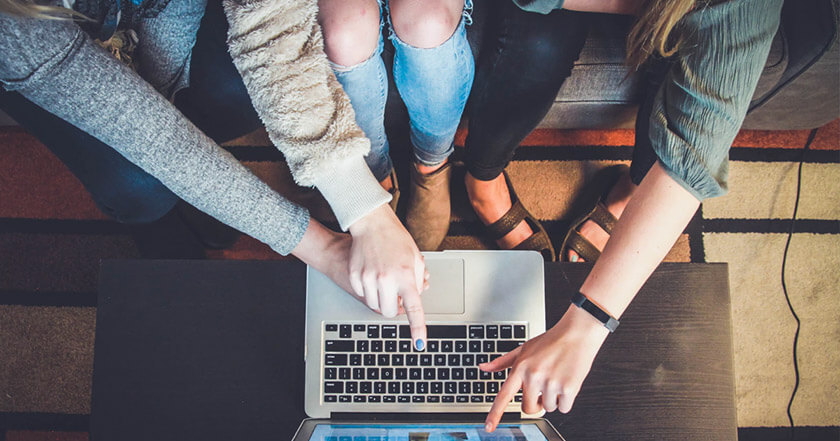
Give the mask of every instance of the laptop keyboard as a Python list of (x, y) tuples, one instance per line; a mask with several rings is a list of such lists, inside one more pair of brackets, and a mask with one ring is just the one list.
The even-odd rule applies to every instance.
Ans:
[[(493, 373), (484, 372), (477, 368), (479, 364), (492, 360), (514, 349), (527, 340), (527, 325), (522, 323), (427, 325), (426, 351), (414, 350), (408, 325), (345, 323), (324, 323), (323, 403), (430, 403), (435, 405), (492, 403), (507, 375), (509, 370)], [(521, 392), (514, 398), (521, 403)]]

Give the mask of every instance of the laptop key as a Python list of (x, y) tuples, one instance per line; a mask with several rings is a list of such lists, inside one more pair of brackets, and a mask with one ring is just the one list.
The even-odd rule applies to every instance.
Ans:
[(441, 397), (441, 401), (444, 403), (450, 403), (454, 402), (454, 398), (456, 397), (449, 395)]
[(325, 379), (332, 380), (336, 379), (337, 377), (337, 368), (326, 368), (325, 371)]
[(441, 352), (453, 352), (453, 341), (447, 340), (441, 342)]
[(337, 402), (337, 396), (335, 395), (325, 395), (324, 398), (324, 402), (331, 403)]
[(453, 394), (457, 393), (457, 383), (455, 382), (450, 381), (444, 383), (444, 389), (447, 394)]
[(392, 364), (395, 366), (403, 366), (404, 364), (404, 360), (405, 356), (402, 354), (395, 354), (393, 355), (392, 356)]
[(487, 388), (487, 393), (492, 394), (498, 394), (500, 385), (498, 382), (489, 382), (486, 384)]
[(459, 366), (460, 364), (460, 355), (456, 354), (453, 354), (448, 356), (448, 363), (446, 363), (450, 366)]
[(325, 354), (325, 365), (330, 366), (340, 366), (347, 365), (348, 359), (347, 354)]
[(402, 393), (410, 395), (410, 394), (414, 394), (415, 385), (411, 382), (403, 382), (402, 385)]
[(344, 384), (341, 382), (335, 382), (329, 381), (324, 383), (324, 392), (327, 394), (340, 394), (344, 392)]
[(435, 355), (434, 356), (434, 365), (437, 366), (446, 366), (446, 355), (441, 354), (437, 354)]
[(355, 324), (353, 327), (354, 332), (365, 332), (366, 327), (362, 324)]
[(368, 325), (367, 328), (367, 338), (372, 339), (378, 339), (379, 337), (379, 325)]
[(467, 352), (467, 342), (464, 340), (458, 340), (456, 341), (455, 342), (455, 352), (462, 353)]
[(389, 366), (391, 357), (389, 355), (385, 354), (381, 354), (377, 356), (377, 365), (380, 366)]
[(362, 359), (361, 354), (351, 354), (349, 358), (350, 365), (353, 366), (361, 366), (362, 362)]
[(380, 340), (375, 340), (371, 342), (371, 351), (374, 352), (382, 352), (383, 350), (383, 342)]
[(356, 403), (362, 403), (366, 402), (366, 397), (364, 396), (358, 395), (353, 397), (353, 402)]
[(426, 352), (430, 352), (434, 353), (439, 351), (439, 341), (433, 340), (434, 341), (429, 341), (426, 350)]
[(500, 337), (503, 339), (508, 339), (512, 338), (512, 325), (501, 325), (500, 328)]
[(343, 395), (339, 396), (339, 402), (344, 403), (348, 403), (352, 401), (352, 397), (348, 395)]
[(435, 368), (424, 368), (423, 371), (423, 379), (426, 380), (433, 380), (436, 378), (435, 373)]
[(356, 342), (356, 352), (368, 352), (368, 341), (366, 340), (360, 340)]
[(429, 383), (427, 382), (420, 382), (416, 383), (416, 393), (419, 394), (428, 394), (429, 392)]
[(448, 380), (450, 377), (450, 369), (448, 368), (438, 368), (437, 371), (437, 379), (442, 380)]
[(406, 353), (411, 352), (411, 342), (406, 340), (400, 340), (399, 343), (399, 351), (402, 353)]
[(478, 368), (467, 368), (465, 373), (466, 375), (465, 376), (467, 380), (476, 380), (478, 377)]
[(376, 364), (376, 356), (373, 354), (365, 354), (363, 357), (363, 364), (366, 366), (375, 366)]
[(472, 354), (464, 354), (462, 357), (462, 365), (465, 366), (474, 366), (475, 364), (475, 356)]
[(479, 396), (475, 395), (470, 397), (470, 401), (473, 403), (483, 403), (484, 401), (483, 396)]
[(386, 403), (393, 403), (396, 401), (396, 397), (393, 395), (387, 395), (383, 397), (383, 402)]
[(338, 325), (336, 324), (326, 324), (325, 327), (326, 331), (329, 332), (336, 332), (338, 329)]
[(385, 352), (396, 352), (397, 350), (397, 344), (396, 340), (388, 340), (386, 341), (385, 342)]
[(406, 365), (409, 366), (418, 366), (419, 362), (419, 359), (418, 354), (410, 354), (406, 355)]
[(495, 397), (493, 396), (488, 396), (490, 395), (486, 396), (485, 397), (485, 402), (488, 403), (493, 403), (495, 399)]
[(471, 392), (471, 388), (470, 383), (462, 382), (460, 383), (459, 384), (458, 393), (463, 394), (470, 394)]
[(469, 338), (472, 339), (483, 339), (484, 337), (484, 326), (482, 325), (470, 325), (469, 328)]
[(382, 397), (374, 395), (370, 395), (372, 396), (368, 396), (368, 402), (373, 403), (377, 403), (381, 402)]
[(517, 395), (514, 397), (514, 401), (517, 402), (522, 402), (522, 395)]
[(486, 338), (491, 339), (499, 338), (498, 337), (498, 325), (488, 325), (486, 331)]
[(458, 403), (465, 403), (469, 402), (469, 397), (467, 396), (458, 396), (457, 395), (456, 400)]
[(394, 376), (393, 368), (382, 368), (381, 371), (381, 378), (384, 380), (391, 380), (395, 377)]
[(325, 343), (325, 352), (355, 352), (355, 345), (353, 341), (349, 340), (327, 340)]
[(422, 366), (432, 366), (432, 355), (430, 354), (421, 354), (419, 358), (421, 367)]
[(381, 330), (382, 338), (390, 339), (394, 339), (397, 338), (397, 326), (395, 325), (382, 325)]
[(512, 340), (508, 341), (499, 341), (496, 343), (498, 352), (509, 352), (515, 349), (525, 342), (523, 341)]
[(352, 337), (352, 333), (351, 326), (349, 325), (340, 325), (339, 330), (339, 337), (342, 338), (350, 338)]
[(406, 368), (398, 368), (396, 369), (395, 370), (395, 378), (398, 380), (403, 380), (407, 379), (408, 375), (408, 369)]
[(351, 375), (351, 369), (349, 368), (339, 368), (339, 379), (350, 379)]
[(479, 371), (479, 378), (482, 380), (487, 380), (492, 379), (492, 373), (490, 372), (483, 371)]
[(358, 383), (354, 381), (347, 381), (349, 382), (345, 382), (345, 387), (346, 393), (350, 394), (354, 394), (358, 393)]
[(426, 399), (428, 403), (439, 403), (440, 401), (440, 397), (436, 396), (427, 396)]
[(365, 394), (365, 395), (373, 393), (372, 392), (372, 382), (366, 381), (364, 381), (359, 383), (359, 390), (361, 394)]
[(394, 395), (400, 393), (400, 383), (398, 382), (389, 382), (388, 385), (388, 394)]
[(491, 340), (485, 340), (483, 343), (483, 352), (488, 353), (492, 353), (496, 351), (495, 348), (495, 341)]
[(420, 368), (410, 368), (409, 371), (409, 379), (414, 380), (420, 380), (422, 377), (422, 369)]
[(475, 394), (484, 394), (485, 392), (485, 384), (481, 382), (476, 382), (472, 383), (472, 393)]
[(424, 403), (425, 401), (425, 397), (423, 396), (413, 396), (412, 398), (412, 402), (415, 403)]
[(483, 363), (487, 363), (489, 360), (489, 356), (486, 354), (477, 354), (476, 357), (476, 364), (478, 365)]
[(374, 393), (381, 395), (384, 395), (386, 392), (386, 383), (383, 381), (375, 381), (373, 385), (374, 389)]
[(437, 381), (435, 382), (431, 382), (430, 385), (430, 389), (432, 394), (441, 394), (443, 391), (443, 383), (441, 382)]
[(457, 380), (463, 380), (465, 375), (464, 374), (464, 369), (462, 368), (452, 368), (451, 371), (451, 375), (452, 379)]
[(506, 372), (504, 371), (497, 371), (499, 372), (494, 372), (493, 375), (494, 379), (499, 380), (504, 380), (506, 377)]
[(398, 397), (398, 402), (401, 403), (409, 403), (410, 401), (410, 396), (409, 396), (402, 395)]
[(482, 347), (481, 341), (477, 340), (473, 340), (469, 342), (469, 352), (473, 353), (477, 353), (482, 352)]
[(366, 379), (371, 380), (378, 380), (379, 378), (379, 368), (373, 367), (372, 368), (368, 368), (367, 371)]
[(515, 325), (514, 328), (514, 338), (521, 339), (527, 338), (526, 337), (526, 329), (525, 325)]

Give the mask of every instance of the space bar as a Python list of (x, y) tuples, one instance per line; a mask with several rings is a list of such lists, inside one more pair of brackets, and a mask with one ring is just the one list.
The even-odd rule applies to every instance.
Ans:
[[(427, 338), (431, 339), (454, 338), (466, 338), (467, 333), (465, 325), (427, 325)], [(411, 338), (409, 326), (407, 325), (400, 325), (399, 330), (399, 338)]]

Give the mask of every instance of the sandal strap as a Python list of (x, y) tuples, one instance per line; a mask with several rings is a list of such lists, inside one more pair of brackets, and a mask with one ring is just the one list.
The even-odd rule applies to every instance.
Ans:
[(596, 205), (592, 213), (590, 214), (589, 219), (593, 221), (609, 234), (611, 234), (614, 227), (618, 220), (606, 207), (603, 202), (599, 201)]
[(588, 262), (593, 262), (597, 260), (601, 253), (596, 247), (576, 230), (570, 230), (565, 244), (566, 248), (570, 248), (576, 252), (583, 259)]
[(533, 234), (524, 240), (512, 249), (517, 250), (534, 250), (539, 252), (550, 261), (554, 261), (554, 250), (549, 238), (545, 231), (538, 231)]
[(502, 217), (495, 222), (486, 226), (486, 230), (493, 240), (498, 240), (500, 239), (509, 233), (526, 218), (529, 214), (518, 199), (512, 202), (512, 206)]

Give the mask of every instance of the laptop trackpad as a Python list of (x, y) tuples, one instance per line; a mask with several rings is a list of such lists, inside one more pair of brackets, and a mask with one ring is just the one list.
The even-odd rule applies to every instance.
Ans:
[(429, 281), (430, 287), (421, 295), (425, 314), (461, 314), (465, 313), (464, 296), (464, 260), (459, 258), (439, 258), (431, 259), (427, 258), (425, 263), (430, 275)]

